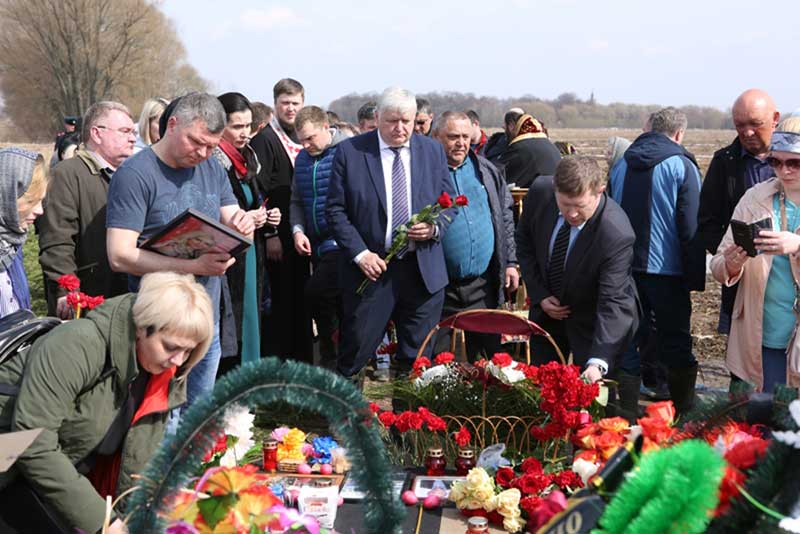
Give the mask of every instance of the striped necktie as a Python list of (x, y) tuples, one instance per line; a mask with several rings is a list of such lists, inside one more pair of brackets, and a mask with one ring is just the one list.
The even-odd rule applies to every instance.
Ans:
[(406, 173), (401, 158), (400, 154), (402, 147), (390, 147), (394, 154), (394, 158), (392, 166), (392, 219), (391, 223), (393, 232), (399, 226), (408, 222), (410, 216), (407, 193), (407, 182)]
[(550, 257), (547, 270), (548, 284), (550, 291), (553, 296), (560, 297), (563, 287), (563, 282), (565, 263), (569, 242), (571, 226), (565, 221), (564, 221), (557, 234)]

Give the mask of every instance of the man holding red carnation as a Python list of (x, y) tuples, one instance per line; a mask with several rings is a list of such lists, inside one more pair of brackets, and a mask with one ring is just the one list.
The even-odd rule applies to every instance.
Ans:
[[(420, 222), (408, 226), (408, 252), (393, 257), (390, 263), (385, 260), (395, 238), (395, 229), (410, 222), (413, 215), (440, 199), (444, 209), (453, 192), (444, 152), (439, 144), (425, 137), (412, 133), (417, 107), (413, 92), (398, 88), (388, 88), (381, 96), (376, 113), (377, 129), (344, 141), (338, 145), (328, 192), (327, 215), (335, 238), (342, 252), (340, 270), (343, 316), (337, 370), (346, 377), (358, 376), (379, 345), (389, 319), (393, 319), (397, 327), (398, 345), (394, 359), (403, 371), (409, 370), (418, 349), (427, 334), (439, 320), (443, 299), (443, 290), (448, 281), (441, 241), (452, 215), (439, 217), (433, 224)], [(362, 292), (357, 291), (365, 276), (371, 281)]]
[[(464, 113), (448, 111), (438, 117), (432, 134), (444, 147), (450, 173), (457, 195), (455, 202), (462, 207), (454, 218), (442, 240), (449, 281), (445, 291), (442, 319), (468, 309), (497, 309), (505, 300), (506, 292), (511, 293), (517, 289), (519, 282), (514, 235), (513, 200), (502, 176), (490, 162), (470, 149), (472, 127), (469, 117)], [(467, 332), (466, 337), (467, 357), (473, 362), (481, 353), (490, 355), (500, 351), (499, 335), (482, 334)], [(450, 345), (451, 330), (441, 330), (434, 344), (436, 353), (447, 350)]]

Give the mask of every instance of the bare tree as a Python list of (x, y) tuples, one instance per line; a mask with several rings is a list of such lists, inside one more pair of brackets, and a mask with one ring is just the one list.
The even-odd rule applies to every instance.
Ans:
[(157, 94), (169, 95), (170, 86), (178, 76), (196, 85), (192, 89), (204, 89), (205, 83), (185, 60), (185, 52), (168, 20), (158, 9), (144, 0), (0, 0), (0, 57), (4, 58), (0, 71), (0, 89), (3, 94), (6, 113), (24, 135), (39, 138), (49, 134), (59, 124), (61, 116), (80, 114), (96, 101), (117, 98), (136, 110), (144, 99)]

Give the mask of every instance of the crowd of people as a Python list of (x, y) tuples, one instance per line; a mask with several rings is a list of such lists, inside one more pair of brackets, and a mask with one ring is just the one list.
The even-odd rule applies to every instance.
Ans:
[[(704, 180), (694, 156), (682, 145), (688, 126), (685, 113), (670, 107), (651, 114), (637, 139), (610, 138), (605, 168), (567, 142), (553, 143), (543, 122), (518, 107), (506, 112), (502, 131), (488, 137), (475, 110), (438, 110), (406, 89), (392, 87), (362, 106), (353, 125), (318, 106), (306, 105), (304, 87), (289, 77), (274, 84), (272, 108), (235, 92), (148, 99), (137, 122), (123, 102), (97, 101), (80, 117), (67, 117), (49, 167), (41, 155), (15, 147), (0, 151), (0, 318), (32, 306), (21, 250), (31, 225), (36, 225), (49, 314), (65, 320), (75, 317), (62, 276), (75, 275), (83, 292), (108, 299), (84, 320), (66, 322), (0, 366), (0, 430), (43, 429), (42, 434), (0, 482), (0, 519), (20, 532), (97, 531), (103, 521), (104, 495), (119, 494), (180, 416), (178, 409), (209, 393), (219, 375), (268, 354), (322, 365), (360, 385), (392, 321), (397, 339), (391, 369), (377, 366), (376, 380), (407, 374), (426, 336), (442, 319), (464, 310), (500, 308), (524, 287), (530, 303), (529, 317), (549, 332), (562, 353), (571, 356), (589, 382), (612, 376), (618, 384), (618, 414), (635, 420), (641, 390), (670, 397), (681, 414), (692, 409), (698, 368), (691, 339), (691, 292), (705, 289), (707, 251), (713, 276), (723, 285), (718, 329), (729, 336), (727, 362), (732, 378), (769, 393), (778, 384), (798, 385), (800, 342), (795, 335), (800, 294), (800, 118), (781, 119), (769, 94), (755, 89), (744, 92), (732, 106), (737, 139), (715, 153)], [(170, 257), (139, 246), (190, 208), (251, 239), (254, 244), (236, 256), (214, 251), (188, 258)], [(469, 334), (465, 339), (468, 360), (503, 351), (498, 334)], [(764, 227), (755, 237), (756, 256), (735, 243), (730, 220)], [(533, 363), (541, 364), (559, 357), (551, 344), (532, 338)], [(420, 222), (416, 214), (437, 203), (447, 208), (444, 216)], [(452, 332), (442, 331), (430, 345), (437, 352), (450, 348)], [(387, 257), (401, 227), (409, 242), (390, 261)], [(513, 203), (512, 189), (527, 189), (520, 216)], [(123, 531), (118, 519), (110, 532)]]

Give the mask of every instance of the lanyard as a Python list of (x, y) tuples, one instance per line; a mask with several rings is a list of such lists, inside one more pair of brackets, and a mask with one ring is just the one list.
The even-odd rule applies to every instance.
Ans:
[[(781, 185), (778, 197), (779, 202), (781, 231), (794, 231), (788, 229), (788, 225), (785, 202), (785, 191)], [(794, 274), (794, 269), (792, 269), (792, 261), (791, 254), (789, 258), (790, 262), (790, 271), (792, 275), (795, 297), (793, 305), (793, 310), (796, 316), (800, 317), (800, 286)]]

